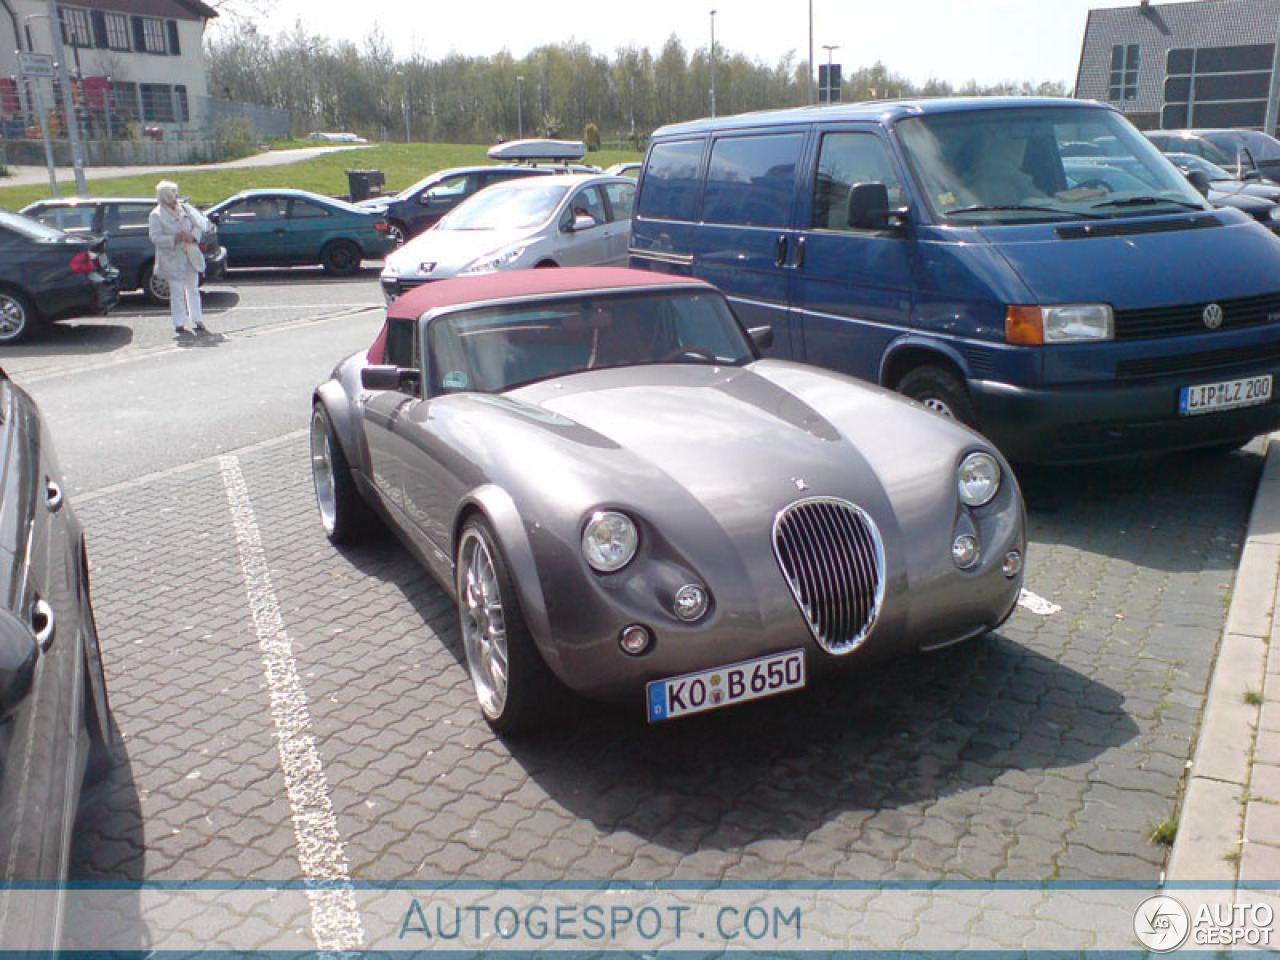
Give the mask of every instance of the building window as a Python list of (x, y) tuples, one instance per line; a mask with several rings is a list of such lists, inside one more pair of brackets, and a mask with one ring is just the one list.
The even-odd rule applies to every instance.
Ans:
[(93, 35), (89, 10), (71, 7), (60, 7), (59, 11), (62, 24), (64, 43), (76, 47), (87, 48), (93, 46)]
[(156, 18), (133, 16), (134, 49), (140, 52), (159, 54), (168, 54), (167, 33), (164, 21)]
[(133, 82), (123, 81), (113, 81), (112, 90), (116, 115), (120, 121), (134, 121), (140, 119), (137, 84)]
[(174, 100), (171, 86), (163, 84), (141, 84), (140, 89), (142, 108), (142, 120), (148, 122), (175, 122)]
[(187, 89), (185, 85), (177, 85), (173, 88), (176, 101), (177, 115), (177, 120), (182, 123), (186, 123), (190, 121), (190, 115)]
[(104, 23), (107, 47), (112, 50), (129, 51), (131, 47), (130, 42), (128, 21), (126, 16), (113, 13), (105, 13)]
[(1113, 46), (1108, 100), (1114, 102), (1135, 100), (1137, 96), (1139, 59), (1139, 46), (1135, 44)]

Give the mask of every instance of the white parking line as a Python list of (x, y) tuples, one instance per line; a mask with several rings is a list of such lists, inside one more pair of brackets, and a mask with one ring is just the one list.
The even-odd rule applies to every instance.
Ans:
[(219, 463), (233, 521), (248, 601), (263, 660), (280, 760), (291, 810), (300, 867), (309, 885), (312, 934), (319, 950), (356, 950), (364, 945), (364, 932), (351, 883), (344, 844), (339, 834), (321, 758), (312, 735), (309, 702), (299, 676), (290, 638), (286, 631), (262, 544), (261, 535), (237, 456), (221, 456)]

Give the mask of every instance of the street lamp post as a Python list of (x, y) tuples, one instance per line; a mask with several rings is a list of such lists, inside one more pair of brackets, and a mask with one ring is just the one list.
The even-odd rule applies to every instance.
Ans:
[(518, 139), (523, 139), (522, 101), (523, 99), (522, 93), (524, 80), (523, 76), (516, 76), (517, 92), (517, 108), (518, 130)]
[(824, 43), (823, 47), (827, 52), (828, 59), (827, 86), (827, 95), (826, 102), (830, 103), (834, 102), (833, 92), (832, 83), (833, 85), (832, 72), (832, 54), (835, 49), (839, 49), (839, 45), (825, 45)]
[(816, 70), (814, 64), (813, 0), (808, 1), (808, 23), (809, 27), (807, 68), (808, 74), (807, 91), (808, 103), (812, 105), (815, 101), (815, 76)]
[(66, 67), (61, 25), (57, 12), (55, 0), (47, 0), (48, 16), (54, 56), (57, 64), (57, 69), (63, 96), (78, 196), (86, 196), (88, 192), (85, 178), (83, 157), (78, 127), (78, 120)]
[(716, 117), (716, 93), (715, 74), (716, 66), (715, 33), (714, 28), (716, 9), (710, 9), (710, 50), (709, 54), (710, 64), (710, 117)]

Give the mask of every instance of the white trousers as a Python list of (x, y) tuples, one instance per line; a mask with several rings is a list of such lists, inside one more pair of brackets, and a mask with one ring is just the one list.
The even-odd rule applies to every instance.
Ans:
[(199, 288), (199, 275), (193, 272), (181, 281), (169, 279), (171, 311), (174, 328), (178, 329), (187, 325), (189, 320), (192, 325), (201, 325), (203, 321), (201, 299)]

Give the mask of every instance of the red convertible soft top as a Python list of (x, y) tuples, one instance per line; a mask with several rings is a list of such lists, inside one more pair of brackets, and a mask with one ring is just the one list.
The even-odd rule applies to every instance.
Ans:
[[(505, 271), (471, 277), (461, 277), (425, 284), (398, 297), (388, 309), (387, 318), (415, 319), (432, 310), (474, 302), (526, 296), (597, 291), (606, 289), (680, 285), (710, 286), (703, 281), (693, 278), (619, 267), (572, 267), (552, 269), (529, 269)], [(386, 332), (385, 324), (367, 353), (368, 363), (382, 363)]]

